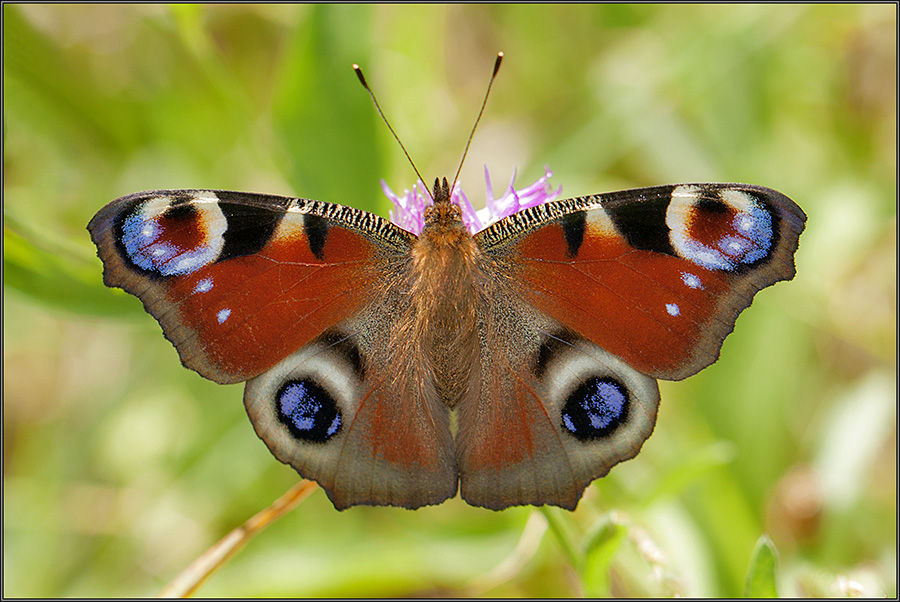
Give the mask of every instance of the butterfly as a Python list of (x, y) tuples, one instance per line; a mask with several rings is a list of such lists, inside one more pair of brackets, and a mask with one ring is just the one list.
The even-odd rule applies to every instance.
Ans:
[(497, 510), (516, 505), (553, 505), (574, 510), (588, 484), (637, 453), (654, 428), (660, 397), (656, 379), (681, 380), (716, 362), (725, 337), (759, 290), (795, 276), (794, 255), (807, 216), (790, 198), (771, 189), (746, 184), (686, 184), (650, 187), (548, 202), (506, 217), (473, 235), (466, 230), (446, 180), (436, 183), (422, 232), (417, 236), (371, 213), (336, 204), (298, 198), (213, 190), (155, 190), (123, 196), (101, 209), (87, 226), (104, 266), (104, 283), (136, 295), (176, 347), (183, 365), (220, 384), (246, 382), (243, 401), (255, 431), (276, 457), (322, 487), (337, 510), (360, 504), (414, 507), (439, 503), (459, 493), (468, 504)]

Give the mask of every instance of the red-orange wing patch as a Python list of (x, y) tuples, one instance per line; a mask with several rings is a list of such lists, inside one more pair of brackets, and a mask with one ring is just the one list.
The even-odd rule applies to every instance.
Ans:
[(122, 197), (103, 208), (88, 226), (104, 265), (104, 282), (140, 297), (146, 310), (159, 321), (167, 338), (176, 346), (184, 365), (219, 383), (243, 382), (267, 369), (336, 323), (359, 311), (373, 296), (373, 289), (383, 282), (385, 270), (405, 252), (413, 237), (374, 215), (341, 206), (298, 199), (221, 191), (150, 191)]
[(793, 257), (806, 217), (789, 198), (769, 189), (740, 184), (691, 184), (641, 189), (551, 203), (512, 216), (477, 235), (486, 251), (504, 265), (511, 266), (522, 295), (535, 307), (642, 372), (656, 378), (675, 380), (689, 376), (717, 360), (722, 341), (733, 329), (737, 315), (749, 305), (755, 293), (777, 281), (792, 279), (794, 272)]

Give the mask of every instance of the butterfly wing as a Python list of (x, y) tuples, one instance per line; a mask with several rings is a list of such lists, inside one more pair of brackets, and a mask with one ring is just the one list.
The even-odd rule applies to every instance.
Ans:
[(384, 266), (402, 256), (414, 237), (375, 216), (338, 205), (258, 194), (199, 190), (162, 190), (137, 193), (117, 199), (98, 212), (88, 227), (104, 265), (104, 283), (140, 297), (146, 310), (159, 321), (167, 338), (176, 346), (184, 365), (219, 383), (241, 382), (256, 376), (333, 325), (360, 310), (369, 299)]
[(400, 295), (388, 295), (356, 316), (341, 323), (247, 384), (244, 397), (245, 406), (258, 434), (278, 459), (294, 467), (300, 474), (319, 483), (338, 510), (354, 505), (388, 505), (415, 508), (444, 501), (456, 494), (458, 478), (448, 410), (439, 395), (417, 339), (405, 337), (400, 318), (408, 311), (408, 299)]
[[(586, 486), (593, 480), (606, 474), (615, 464), (635, 456), (654, 428), (659, 398), (657, 382), (532, 307), (515, 294), (491, 296), (491, 305), (479, 315), (481, 385), (460, 403), (457, 448), (461, 496), (470, 504), (498, 510), (513, 505), (555, 505), (574, 510)], [(491, 288), (505, 288), (495, 281)]]
[(650, 188), (549, 203), (508, 217), (475, 236), (487, 259), (484, 302), (480, 312), (481, 384), (461, 404), (457, 444), (462, 496), (470, 503), (497, 509), (520, 504), (551, 504), (574, 509), (586, 485), (619, 462), (633, 457), (653, 430), (659, 399), (655, 378), (682, 379), (716, 360), (724, 337), (733, 330), (735, 320), (758, 290), (794, 275), (793, 257), (806, 216), (790, 199), (772, 190), (746, 185), (700, 184)]
[(120, 198), (101, 209), (88, 226), (104, 265), (104, 282), (137, 295), (177, 349), (184, 365), (219, 383), (249, 381), (245, 391), (245, 405), (259, 435), (279, 459), (293, 466), (303, 476), (319, 482), (339, 509), (354, 504), (391, 504), (412, 507), (442, 501), (456, 493), (457, 476), (447, 411), (435, 391), (433, 376), (422, 363), (416, 340), (400, 332), (404, 312), (411, 312), (405, 291), (409, 248), (416, 237), (371, 214), (337, 205), (299, 199), (223, 191), (183, 190), (143, 192)]
[(632, 190), (550, 203), (516, 214), (479, 233), (478, 238), (486, 252), (514, 264), (522, 294), (532, 305), (643, 373), (659, 379), (680, 381), (716, 361), (724, 338), (732, 331), (738, 314), (750, 304), (756, 292), (780, 280), (790, 280), (795, 272), (793, 257), (807, 216), (788, 197), (767, 188), (740, 184), (687, 184)]
[(404, 325), (425, 323), (410, 302), (409, 251), (413, 237), (370, 214), (314, 201), (213, 191), (156, 191), (123, 197), (101, 210), (88, 227), (105, 264), (104, 282), (136, 294), (159, 322), (187, 366), (220, 383), (248, 380), (244, 403), (258, 433), (277, 457), (321, 484), (338, 509), (357, 504), (389, 504), (412, 508), (442, 501), (457, 491), (457, 467), (463, 496), (469, 503), (496, 509), (519, 504), (553, 504), (573, 509), (588, 483), (635, 454), (653, 429), (659, 398), (655, 378), (683, 379), (714, 361), (738, 314), (761, 288), (794, 275), (793, 254), (806, 217), (788, 198), (767, 189), (743, 185), (683, 185), (629, 191), (547, 204), (507, 218), (476, 236), (483, 260), (479, 270), (476, 352), (472, 382), (448, 385), (461, 393), (456, 452), (450, 435), (449, 414), (422, 345), (424, 332), (409, 332)]

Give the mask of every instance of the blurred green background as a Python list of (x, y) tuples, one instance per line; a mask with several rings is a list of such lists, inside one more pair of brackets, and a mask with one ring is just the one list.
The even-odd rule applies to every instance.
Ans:
[(489, 165), (497, 189), (518, 168), (518, 184), (531, 183), (550, 165), (565, 197), (679, 181), (738, 181), (766, 185), (790, 195), (810, 216), (797, 256), (798, 277), (761, 293), (724, 345), (720, 362), (685, 382), (660, 384), (663, 397), (657, 429), (640, 454), (591, 486), (575, 513), (518, 508), (496, 513), (454, 501), (416, 511), (358, 507), (338, 514), (320, 491), (257, 538), (198, 592), (210, 596), (742, 596), (747, 575), (757, 539), (767, 532), (777, 550), (776, 584), (779, 595), (897, 595), (896, 364), (896, 5), (632, 6), (103, 6), (4, 4), (4, 181), (3, 596), (143, 596), (155, 594), (199, 553), (294, 484), (298, 475), (272, 458), (244, 416), (241, 386), (218, 386), (181, 367), (176, 353), (135, 298), (106, 288), (85, 224), (104, 204), (125, 193), (154, 188), (219, 188), (304, 196), (387, 213), (378, 178), (400, 191), (415, 178), (349, 67), (362, 65), (386, 112), (426, 178), (454, 173), (498, 49), (507, 55), (461, 179), (473, 204), (483, 200), (483, 165)]

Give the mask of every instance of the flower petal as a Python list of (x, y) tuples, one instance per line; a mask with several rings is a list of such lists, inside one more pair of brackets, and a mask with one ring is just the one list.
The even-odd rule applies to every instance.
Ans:
[[(516, 174), (515, 169), (506, 191), (500, 199), (495, 199), (489, 173), (485, 165), (486, 207), (476, 212), (458, 182), (451, 193), (451, 202), (461, 207), (463, 222), (468, 230), (473, 234), (498, 221), (523, 209), (539, 205), (556, 199), (562, 191), (562, 186), (554, 190), (548, 185), (548, 180), (554, 173), (545, 165), (545, 174), (532, 184), (517, 192), (514, 185)], [(385, 195), (390, 199), (395, 208), (388, 213), (393, 223), (417, 235), (424, 229), (424, 209), (434, 203), (421, 181), (417, 181), (411, 190), (405, 190), (402, 196), (396, 195), (382, 179), (381, 185)]]

